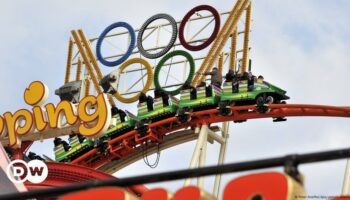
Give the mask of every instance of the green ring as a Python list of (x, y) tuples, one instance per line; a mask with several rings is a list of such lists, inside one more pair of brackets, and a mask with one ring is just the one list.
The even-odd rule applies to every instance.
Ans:
[(174, 56), (180, 55), (185, 57), (188, 61), (190, 65), (190, 71), (188, 76), (185, 82), (191, 82), (194, 76), (195, 70), (195, 65), (194, 60), (191, 55), (187, 52), (182, 50), (176, 50), (174, 51), (169, 53), (164, 56), (159, 62), (156, 67), (154, 74), (154, 83), (156, 88), (164, 92), (169, 95), (175, 96), (175, 95), (179, 94), (183, 86), (183, 85), (176, 89), (171, 91), (164, 90), (160, 85), (159, 80), (159, 76), (161, 68), (167, 60)]

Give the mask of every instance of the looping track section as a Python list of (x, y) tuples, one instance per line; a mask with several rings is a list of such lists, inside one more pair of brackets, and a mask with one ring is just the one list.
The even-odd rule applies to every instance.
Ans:
[[(158, 144), (166, 146), (160, 150), (167, 148), (196, 139), (197, 134), (193, 134), (196, 127), (200, 127), (202, 125), (209, 125), (214, 123), (234, 121), (235, 122), (240, 122), (251, 119), (287, 117), (313, 116), (336, 117), (350, 117), (350, 107), (319, 105), (291, 104), (273, 104), (268, 105), (269, 111), (266, 113), (258, 113), (256, 105), (240, 106), (231, 106), (232, 114), (228, 116), (221, 116), (219, 109), (211, 109), (189, 113), (190, 118), (191, 120), (185, 123), (180, 123), (177, 117), (171, 117), (149, 124), (147, 133), (143, 134), (139, 134), (136, 130), (133, 130), (109, 141), (108, 142), (108, 152), (102, 153), (98, 152), (97, 149), (93, 149), (71, 162), (71, 163), (85, 166), (104, 171), (109, 173), (117, 171), (120, 167), (114, 165), (120, 164), (124, 167), (133, 162), (122, 162), (139, 153), (140, 147), (146, 142), (151, 141), (151, 144)], [(185, 131), (189, 130), (190, 132), (183, 133), (185, 128)]]

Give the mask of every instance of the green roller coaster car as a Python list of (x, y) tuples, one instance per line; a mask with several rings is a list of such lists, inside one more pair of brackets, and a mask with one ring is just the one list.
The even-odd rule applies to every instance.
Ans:
[(153, 111), (148, 111), (147, 104), (146, 102), (140, 103), (138, 105), (138, 114), (137, 118), (141, 121), (150, 121), (161, 118), (167, 116), (175, 114), (179, 106), (179, 101), (178, 99), (174, 97), (169, 95), (169, 97), (168, 104), (165, 104), (162, 97), (154, 99), (153, 107)]
[[(61, 140), (55, 141), (55, 159), (59, 162), (65, 162), (73, 160), (91, 148), (96, 147), (104, 151), (109, 148), (105, 145), (107, 141), (123, 134), (135, 128), (141, 131), (144, 127), (146, 122), (153, 122), (171, 115), (179, 116), (180, 122), (185, 122), (190, 120), (190, 116), (187, 115), (188, 112), (211, 108), (218, 107), (222, 115), (229, 115), (231, 111), (229, 106), (236, 105), (247, 105), (272, 103), (281, 103), (290, 98), (286, 95), (286, 91), (258, 78), (254, 83), (254, 87), (251, 87), (249, 91), (247, 80), (242, 80), (234, 87), (232, 82), (223, 82), (222, 89), (213, 85), (207, 87), (203, 86), (197, 87), (195, 95), (191, 94), (191, 89), (181, 89), (180, 100), (172, 96), (164, 102), (163, 97), (156, 98), (153, 103), (153, 110), (149, 111), (146, 102), (138, 104), (138, 115), (137, 117), (126, 111), (125, 117), (121, 118), (119, 113), (112, 117), (114, 126), (110, 127), (107, 131), (93, 141), (91, 139), (81, 138), (77, 135), (71, 135), (69, 139), (69, 145)], [(286, 121), (281, 118), (280, 121)]]
[(112, 139), (121, 135), (130, 130), (134, 128), (135, 124), (138, 120), (136, 116), (131, 113), (127, 111), (124, 113), (126, 114), (125, 119), (122, 119), (119, 114), (114, 115), (112, 118), (113, 121), (112, 124), (115, 124), (98, 138), (101, 138), (102, 140), (107, 139)]
[(121, 119), (119, 114), (114, 115), (112, 118), (114, 126), (113, 126), (100, 136), (94, 140), (95, 142), (90, 139), (86, 138), (79, 138), (77, 134), (70, 136), (69, 141), (69, 145), (70, 147), (68, 151), (65, 151), (64, 146), (62, 143), (58, 145), (54, 148), (55, 156), (55, 160), (59, 162), (64, 162), (68, 161), (73, 160), (83, 153), (95, 146), (99, 146), (99, 144), (107, 140), (117, 137), (134, 128), (136, 122), (138, 121), (136, 116), (132, 115), (130, 112), (126, 111), (126, 115), (125, 119)]
[(180, 98), (180, 103), (179, 107), (182, 108), (193, 108), (209, 106), (218, 105), (216, 104), (220, 101), (221, 93), (222, 93), (221, 89), (213, 85), (209, 87), (213, 88), (210, 90), (208, 95), (205, 86), (199, 87), (196, 88), (197, 94), (197, 98), (193, 99), (191, 99), (190, 89), (186, 89), (181, 91)]
[(59, 162), (63, 162), (73, 160), (77, 157), (82, 153), (85, 152), (93, 147), (94, 142), (91, 140), (87, 138), (84, 138), (83, 142), (79, 141), (78, 135), (76, 135), (70, 138), (69, 139), (70, 148), (67, 152), (64, 148), (64, 144), (60, 144), (54, 148), (55, 156), (55, 160)]
[(223, 86), (223, 91), (221, 97), (221, 102), (228, 102), (232, 105), (243, 104), (243, 105), (250, 104), (255, 104), (259, 99), (260, 96), (264, 101), (268, 101), (270, 103), (279, 103), (283, 100), (289, 99), (285, 91), (269, 83), (258, 79), (254, 84), (254, 88), (252, 91), (248, 91), (248, 87), (247, 80), (240, 81), (238, 85), (238, 91), (234, 91), (232, 86), (232, 82), (224, 82), (222, 86)]

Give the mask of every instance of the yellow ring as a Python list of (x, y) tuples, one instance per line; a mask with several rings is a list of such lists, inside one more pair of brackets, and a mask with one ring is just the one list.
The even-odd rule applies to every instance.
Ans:
[(114, 96), (121, 102), (126, 103), (132, 103), (138, 100), (139, 97), (141, 93), (146, 93), (150, 88), (152, 84), (153, 79), (153, 75), (152, 68), (151, 64), (147, 61), (141, 58), (132, 58), (123, 63), (120, 67), (120, 72), (124, 72), (122, 71), (131, 64), (138, 63), (142, 64), (146, 69), (147, 73), (147, 80), (145, 85), (143, 89), (136, 95), (132, 97), (128, 98), (122, 97), (117, 90)]

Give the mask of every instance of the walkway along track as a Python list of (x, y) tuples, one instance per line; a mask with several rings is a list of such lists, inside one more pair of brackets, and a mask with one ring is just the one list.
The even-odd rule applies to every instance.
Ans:
[[(319, 105), (291, 104), (269, 104), (270, 111), (267, 113), (257, 113), (255, 105), (241, 106), (233, 106), (230, 108), (232, 111), (232, 115), (228, 116), (220, 116), (218, 109), (211, 109), (190, 113), (191, 119), (189, 122), (181, 123), (180, 124), (177, 117), (172, 117), (152, 123), (148, 125), (149, 131), (145, 134), (141, 136), (136, 130), (133, 130), (109, 141), (108, 140), (109, 150), (105, 153), (100, 153), (97, 149), (93, 149), (81, 156), (71, 162), (72, 164), (76, 164), (101, 170), (110, 173), (112, 173), (135, 161), (129, 158), (131, 156), (140, 155), (140, 147), (147, 142), (151, 142), (150, 145), (160, 144), (160, 150), (167, 148), (196, 139), (199, 135), (194, 133), (195, 131), (189, 131), (186, 133), (179, 130), (191, 127), (192, 130), (203, 125), (209, 125), (213, 123), (232, 121), (242, 121), (250, 119), (286, 117), (309, 116), (342, 117), (350, 117), (350, 107)], [(173, 134), (179, 134), (179, 136), (169, 136)], [(136, 158), (140, 159), (140, 156), (136, 156)], [(151, 149), (149, 153), (153, 153)], [(122, 165), (119, 167), (115, 165)]]

